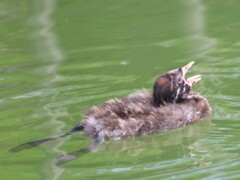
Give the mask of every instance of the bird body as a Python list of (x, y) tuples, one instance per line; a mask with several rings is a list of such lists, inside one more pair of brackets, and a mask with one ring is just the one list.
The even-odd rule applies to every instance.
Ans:
[(88, 135), (93, 138), (99, 138), (100, 141), (107, 140), (117, 140), (128, 137), (142, 136), (158, 132), (164, 132), (189, 125), (208, 117), (211, 113), (211, 109), (207, 100), (202, 96), (196, 93), (191, 93), (185, 101), (180, 103), (169, 103), (161, 107), (157, 107), (153, 105), (153, 100), (152, 93), (146, 90), (138, 91), (125, 97), (121, 99), (112, 99), (98, 106), (94, 106), (90, 108), (88, 112), (85, 113), (83, 122), (80, 125), (84, 127), (84, 132)]

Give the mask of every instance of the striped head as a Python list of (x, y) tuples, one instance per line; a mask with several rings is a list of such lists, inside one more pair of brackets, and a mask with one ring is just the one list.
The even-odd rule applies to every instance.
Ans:
[(153, 88), (153, 102), (155, 106), (159, 107), (160, 105), (164, 105), (167, 103), (176, 103), (182, 101), (187, 98), (188, 95), (191, 89), (194, 84), (201, 80), (201, 75), (196, 75), (191, 77), (186, 80), (185, 81), (185, 76), (188, 71), (195, 62), (193, 61), (182, 67), (172, 70), (158, 77), (155, 82)]

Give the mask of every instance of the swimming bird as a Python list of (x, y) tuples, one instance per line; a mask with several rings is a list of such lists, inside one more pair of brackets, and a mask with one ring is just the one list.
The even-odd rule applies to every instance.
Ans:
[(94, 149), (98, 143), (108, 140), (119, 140), (123, 138), (129, 138), (139, 136), (143, 136), (154, 133), (161, 132), (165, 132), (174, 129), (183, 127), (200, 121), (210, 116), (211, 112), (211, 108), (206, 98), (197, 93), (191, 92), (192, 86), (196, 83), (201, 80), (201, 75), (196, 75), (186, 79), (185, 76), (188, 71), (194, 63), (194, 60), (186, 65), (161, 75), (155, 80), (152, 91), (143, 90), (135, 92), (121, 99), (113, 98), (97, 106), (92, 107), (83, 115), (83, 120), (67, 133), (57, 136), (30, 142), (28, 142), (12, 148), (10, 151), (16, 152), (25, 149), (31, 148), (45, 142), (60, 138), (78, 132), (82, 131), (95, 140), (93, 144), (86, 148), (81, 149), (80, 153), (88, 152)]

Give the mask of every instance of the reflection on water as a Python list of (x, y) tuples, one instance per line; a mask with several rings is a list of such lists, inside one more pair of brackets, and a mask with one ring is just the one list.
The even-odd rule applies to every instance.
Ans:
[(58, 41), (56, 36), (52, 30), (54, 23), (51, 17), (56, 7), (56, 0), (44, 0), (42, 1), (36, 1), (35, 4), (35, 13), (30, 22), (33, 27), (34, 27), (35, 31), (32, 36), (35, 41), (38, 52), (39, 50), (39, 55), (41, 56), (43, 61), (51, 61), (47, 64), (53, 64), (52, 66), (48, 65), (48, 68), (45, 69), (46, 73), (50, 74), (56, 72), (57, 68), (61, 63), (64, 59), (64, 56), (58, 44)]
[(184, 5), (186, 6), (185, 12), (184, 15), (183, 27), (187, 33), (190, 41), (189, 44), (192, 47), (188, 49), (188, 51), (192, 51), (195, 53), (195, 57), (204, 61), (210, 61), (216, 59), (206, 54), (217, 46), (217, 39), (208, 36), (206, 32), (206, 20), (205, 22), (206, 16), (206, 11), (207, 9), (202, 0), (192, 0), (190, 1), (186, 1)]
[[(35, 16), (31, 20), (31, 25), (34, 27), (35, 31), (32, 36), (36, 46), (38, 54), (41, 58), (40, 60), (48, 62), (46, 63), (48, 64), (38, 69), (38, 72), (46, 75), (45, 79), (43, 83), (49, 86), (54, 86), (55, 81), (60, 79), (60, 77), (63, 78), (59, 73), (58, 68), (63, 62), (65, 58), (62, 51), (59, 47), (57, 37), (52, 29), (54, 24), (51, 17), (56, 7), (56, 0), (44, 0), (40, 1), (35, 1)], [(52, 110), (47, 103), (44, 108), (45, 112), (50, 118), (47, 126), (51, 126), (55, 134), (60, 134), (66, 123), (58, 120), (60, 117), (69, 115), (66, 108), (60, 108)], [(56, 166), (53, 159), (49, 159), (44, 166), (44, 170), (49, 178), (54, 180), (59, 178), (59, 176), (63, 173), (64, 169)], [(67, 139), (60, 141), (51, 149), (58, 153), (63, 153), (65, 152), (58, 149)], [(51, 94), (51, 101), (54, 102), (56, 97), (59, 95), (59, 91), (54, 90)], [(54, 79), (49, 79), (49, 75), (54, 75)], [(51, 150), (47, 149), (46, 151), (48, 152)], [(43, 113), (42, 111), (38, 113)]]

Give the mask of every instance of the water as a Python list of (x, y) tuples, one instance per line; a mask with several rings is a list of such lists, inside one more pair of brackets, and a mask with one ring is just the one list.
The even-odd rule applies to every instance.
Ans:
[[(207, 1), (193, 0), (169, 1), (165, 0), (159, 1), (128, 0), (114, 1), (108, 0), (96, 1), (90, 0), (68, 1), (45, 0), (35, 1), (0, 0), (0, 84), (1, 88), (0, 99), (0, 179), (161, 179), (240, 179), (240, 168), (239, 124), (240, 118), (239, 108), (240, 44), (240, 10), (240, 1)], [(196, 64), (188, 75), (202, 74), (204, 80), (193, 88), (207, 97), (213, 108), (213, 113), (211, 119), (191, 126), (166, 133), (115, 142), (107, 142), (98, 148), (95, 152), (87, 154), (72, 161), (58, 166), (54, 164), (55, 158), (63, 153), (77, 150), (91, 143), (91, 140), (83, 135), (76, 135), (42, 145), (40, 147), (18, 153), (9, 153), (8, 149), (19, 144), (29, 141), (66, 132), (76, 124), (81, 121), (82, 113), (90, 107), (113, 97), (121, 97), (135, 90), (144, 88), (151, 89), (154, 79), (160, 74), (185, 64), (194, 59)]]

